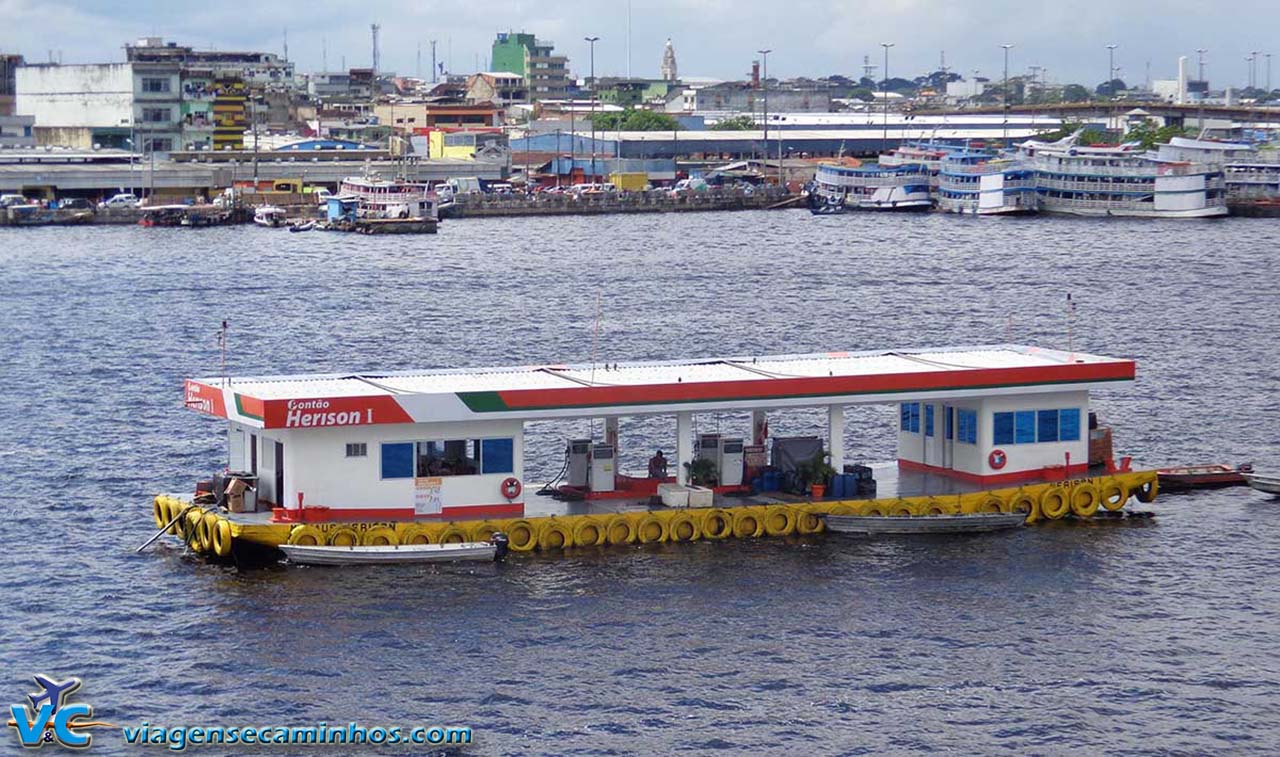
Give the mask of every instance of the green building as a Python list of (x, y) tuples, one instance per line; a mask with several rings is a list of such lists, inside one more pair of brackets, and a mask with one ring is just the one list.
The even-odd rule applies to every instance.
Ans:
[(524, 77), (530, 100), (564, 99), (567, 95), (570, 85), (567, 68), (567, 56), (554, 55), (554, 44), (548, 41), (539, 40), (531, 33), (498, 33), (492, 47), (491, 71), (511, 73)]

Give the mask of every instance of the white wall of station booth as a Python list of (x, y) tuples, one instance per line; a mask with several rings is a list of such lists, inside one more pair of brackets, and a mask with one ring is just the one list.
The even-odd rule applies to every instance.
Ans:
[[(1088, 429), (1089, 395), (1087, 391), (1004, 395), (943, 401), (921, 401), (919, 432), (904, 431), (899, 424), (898, 439), (898, 459), (979, 476), (989, 476), (1039, 470), (1048, 466), (1062, 466), (1069, 452), (1072, 466), (1088, 462)], [(996, 412), (1078, 409), (1080, 414), (1079, 439), (1072, 441), (996, 444), (994, 440), (994, 422)], [(976, 444), (959, 442), (959, 423), (954, 425), (952, 439), (946, 439), (945, 407), (954, 408), (957, 413), (961, 408), (976, 412)], [(989, 456), (994, 449), (1001, 449), (1008, 457), (1005, 466), (997, 470), (990, 465)], [(932, 404), (934, 409), (934, 432), (932, 436), (925, 435), (925, 406)]]
[[(273, 470), (262, 454), (276, 441), (283, 443), (285, 495), (282, 506), (297, 507), (298, 492), (304, 493), (304, 504), (337, 508), (414, 508), (415, 478), (382, 478), (382, 444), (395, 443), (474, 439), (512, 438), (513, 442), (512, 472), (441, 477), (441, 499), (444, 507), (502, 504), (508, 502), (501, 492), (501, 482), (511, 476), (523, 481), (523, 422), (498, 420), (462, 423), (395, 424), (298, 429), (254, 429), (231, 423), (230, 466), (234, 471), (248, 468), (249, 454), (246, 447), (250, 434), (257, 435), (260, 449), (258, 459), (261, 498), (270, 487)], [(366, 444), (364, 457), (346, 457), (347, 444)], [(521, 503), (524, 493), (513, 501)]]

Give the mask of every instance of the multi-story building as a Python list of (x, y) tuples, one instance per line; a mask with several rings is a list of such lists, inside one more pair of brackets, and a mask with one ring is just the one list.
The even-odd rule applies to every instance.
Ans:
[(14, 54), (0, 54), (0, 116), (9, 116), (14, 114), (15, 82), (16, 69), (22, 65), (24, 61), (23, 56)]
[(513, 104), (529, 101), (529, 91), (525, 79), (517, 74), (505, 72), (481, 72), (468, 77), (466, 91), (466, 99), (472, 103), (489, 102), (504, 108)]
[[(750, 113), (763, 111), (766, 90), (749, 82), (725, 82), (706, 86), (673, 87), (668, 94), (665, 111), (672, 112)], [(818, 113), (831, 111), (831, 90), (822, 87), (770, 86), (767, 91), (768, 109), (774, 113)]]
[(517, 33), (498, 33), (492, 47), (492, 72), (505, 72), (522, 77), (526, 93), (525, 97), (530, 100), (563, 99), (570, 88), (566, 56), (554, 54), (554, 43), (537, 39), (533, 34)]
[(232, 77), (241, 79), (254, 89), (280, 88), (285, 90), (294, 86), (294, 64), (273, 53), (207, 50), (200, 51), (155, 37), (144, 37), (125, 47), (127, 61), (137, 63), (169, 64), (185, 69), (208, 70), (215, 71), (224, 77)]

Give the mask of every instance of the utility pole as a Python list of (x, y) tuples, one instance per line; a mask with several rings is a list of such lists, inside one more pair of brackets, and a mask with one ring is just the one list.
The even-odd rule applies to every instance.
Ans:
[(437, 82), (437, 75), (438, 69), (437, 65), (436, 50), (437, 40), (430, 40), (432, 68), (432, 76), (431, 80), (433, 84)]
[(895, 43), (888, 42), (880, 43), (884, 50), (884, 63), (882, 71), (883, 76), (882, 83), (883, 119), (882, 150), (888, 150), (887, 130), (888, 108), (888, 93), (889, 63), (889, 50)]
[(1112, 82), (1116, 79), (1114, 60), (1114, 52), (1118, 45), (1114, 44), (1107, 44), (1107, 48), (1109, 52), (1109, 71), (1107, 81), (1107, 90), (1110, 96), (1114, 98), (1115, 92)]
[(1008, 60), (1009, 56), (1009, 50), (1015, 46), (1012, 44), (1001, 44), (1004, 52), (1004, 81), (1002, 89), (1003, 122), (1002, 127), (1002, 140), (1007, 147), (1008, 140), (1009, 102)]
[(1261, 51), (1251, 51), (1250, 58), (1250, 87), (1256, 89), (1258, 83), (1256, 69), (1257, 58)]
[(370, 25), (372, 41), (372, 62), (373, 76), (376, 90), (376, 80), (378, 75), (380, 62), (379, 39), (380, 25), (376, 23)]
[(767, 98), (768, 92), (767, 56), (771, 51), (771, 49), (763, 49), (756, 52), (762, 56), (762, 65), (761, 84), (763, 99), (762, 112), (763, 134), (763, 148), (762, 152), (764, 159), (764, 165), (762, 165), (762, 170), (767, 177), (767, 161), (769, 153), (768, 142), (768, 102)]
[(589, 43), (590, 53), (591, 104), (591, 136), (592, 140), (591, 151), (591, 171), (592, 177), (590, 183), (595, 183), (596, 171), (596, 154), (597, 150), (596, 139), (596, 125), (594, 119), (596, 103), (596, 82), (594, 74), (594, 45), (600, 38), (597, 36), (590, 36), (583, 39)]

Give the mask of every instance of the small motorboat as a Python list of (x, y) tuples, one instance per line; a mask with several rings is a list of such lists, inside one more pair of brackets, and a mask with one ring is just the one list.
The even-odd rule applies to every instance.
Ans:
[(292, 563), (311, 565), (351, 565), (477, 561), (495, 561), (505, 554), (504, 544), (493, 542), (463, 542), (465, 543), (373, 546), (311, 546), (283, 544), (279, 547)]
[(290, 225), (289, 230), (292, 233), (301, 232), (305, 232), (313, 230), (318, 226), (317, 222), (313, 220), (302, 222), (300, 222)]
[(1026, 513), (967, 513), (950, 515), (908, 516), (876, 516), (824, 515), (827, 530), (838, 533), (874, 535), (918, 535), (986, 532), (1019, 528), (1025, 524)]
[(1235, 468), (1225, 464), (1209, 464), (1164, 468), (1157, 470), (1160, 489), (1166, 491), (1184, 491), (1247, 485), (1245, 475), (1252, 472), (1252, 466), (1246, 463)]
[(1265, 475), (1249, 472), (1243, 474), (1247, 484), (1256, 490), (1270, 494), (1280, 496), (1280, 476)]
[(264, 205), (257, 208), (254, 213), (253, 222), (258, 225), (271, 228), (276, 228), (285, 224), (287, 220), (287, 212), (282, 208), (270, 205)]

